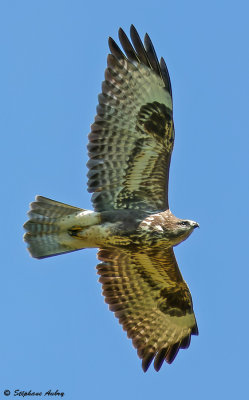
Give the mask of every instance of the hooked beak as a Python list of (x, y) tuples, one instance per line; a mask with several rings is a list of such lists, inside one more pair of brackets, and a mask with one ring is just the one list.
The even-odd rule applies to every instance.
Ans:
[(194, 229), (198, 227), (199, 229), (199, 224), (196, 222), (195, 221), (193, 225)]

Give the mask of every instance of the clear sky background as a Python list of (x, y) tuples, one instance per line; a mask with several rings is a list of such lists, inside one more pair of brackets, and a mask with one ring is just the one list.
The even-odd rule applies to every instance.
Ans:
[[(1, 209), (0, 372), (0, 399), (4, 398), (3, 391), (8, 389), (13, 393), (7, 398), (12, 399), (16, 389), (40, 392), (59, 389), (67, 400), (86, 399), (205, 399), (244, 399), (248, 397), (249, 335), (248, 273), (249, 135), (249, 84), (248, 21), (249, 7), (247, 1), (157, 1), (123, 1), (5, 0), (0, 4), (0, 59)], [(90, 197), (86, 189), (87, 136), (94, 116), (106, 64), (108, 35), (117, 40), (117, 31), (121, 25), (127, 33), (132, 22), (142, 37), (149, 32), (159, 57), (164, 56), (170, 72), (173, 89), (176, 136), (170, 176), (170, 206), (176, 216), (197, 220), (201, 228), (175, 250), (181, 271), (191, 290), (200, 333), (199, 337), (193, 337), (189, 350), (181, 350), (172, 365), (164, 365), (158, 374), (151, 367), (145, 375), (135, 350), (104, 301), (95, 268), (97, 263), (95, 250), (86, 250), (40, 261), (30, 258), (22, 239), (24, 223), (29, 204), (37, 193), (78, 207), (91, 208)]]

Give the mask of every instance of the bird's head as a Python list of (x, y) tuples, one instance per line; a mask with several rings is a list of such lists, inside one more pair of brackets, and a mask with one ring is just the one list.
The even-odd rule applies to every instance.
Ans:
[(179, 241), (177, 244), (181, 243), (183, 241), (188, 238), (195, 228), (199, 227), (199, 225), (197, 222), (190, 220), (185, 220), (187, 219), (181, 220), (183, 219), (178, 219), (175, 221), (174, 228), (175, 234)]
[(170, 218), (168, 219), (167, 220), (166, 225), (168, 229), (166, 230), (168, 238), (171, 242), (173, 246), (174, 246), (180, 243), (188, 238), (195, 228), (199, 227), (198, 223), (192, 220), (180, 219), (176, 217), (171, 214)]

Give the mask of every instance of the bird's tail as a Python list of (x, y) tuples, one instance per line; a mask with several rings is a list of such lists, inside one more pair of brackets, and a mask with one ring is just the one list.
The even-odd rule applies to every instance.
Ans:
[(24, 229), (27, 231), (24, 236), (24, 241), (28, 243), (28, 249), (32, 257), (39, 258), (43, 258), (74, 251), (84, 248), (84, 241), (77, 238), (74, 234), (75, 230), (77, 231), (77, 223), (80, 217), (82, 230), (82, 221), (85, 221), (85, 226), (89, 226), (96, 222), (90, 215), (96, 213), (68, 205), (37, 195), (35, 201), (30, 204), (30, 210), (28, 213), (29, 219), (24, 225)]

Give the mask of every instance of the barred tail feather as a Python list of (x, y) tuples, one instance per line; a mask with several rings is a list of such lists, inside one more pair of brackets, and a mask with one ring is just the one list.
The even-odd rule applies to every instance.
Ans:
[(87, 210), (85, 210), (62, 203), (40, 196), (36, 196), (35, 201), (30, 204), (30, 211), (28, 212), (29, 220), (24, 225), (24, 229), (27, 231), (24, 236), (24, 241), (28, 243), (28, 249), (32, 257), (39, 258), (44, 258), (78, 250), (84, 248), (82, 240), (73, 237), (69, 234), (69, 230), (72, 226), (76, 216), (81, 213)]

